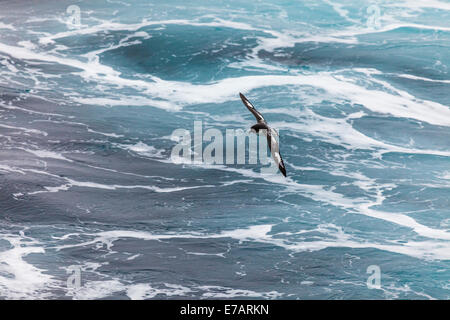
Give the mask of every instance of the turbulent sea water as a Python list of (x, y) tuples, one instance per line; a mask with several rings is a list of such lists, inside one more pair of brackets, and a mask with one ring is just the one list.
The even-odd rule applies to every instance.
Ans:
[[(446, 1), (164, 1), (98, 1), (1, 1), (0, 26), (0, 298), (99, 299), (249, 298), (275, 299), (450, 299), (450, 2)], [(193, 131), (194, 121), (202, 121), (205, 128), (246, 130), (256, 121), (239, 100), (238, 92), (243, 92), (280, 133), (281, 149), (289, 177), (260, 173), (260, 165), (230, 165), (175, 164), (169, 159), (174, 145), (171, 132), (180, 128)], [(367, 287), (370, 266), (378, 267), (381, 273), (380, 289)], [(67, 286), (76, 274), (81, 286)], [(72, 5), (79, 7), (79, 22), (75, 11), (67, 10)]]

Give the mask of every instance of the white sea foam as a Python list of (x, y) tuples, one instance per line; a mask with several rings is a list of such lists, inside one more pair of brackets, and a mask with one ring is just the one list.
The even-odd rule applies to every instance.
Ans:
[(62, 117), (66, 117), (70, 118), (72, 116), (66, 116), (59, 114), (53, 113), (41, 112), (24, 108), (12, 105), (10, 105), (0, 102), (0, 106), (5, 109), (14, 110), (18, 110), (31, 114), (36, 114), (48, 116)]
[(6, 24), (0, 21), (0, 29), (4, 29), (15, 30), (17, 29), (12, 25), (10, 24)]
[(293, 115), (297, 115), (297, 122), (274, 122), (270, 124), (276, 128), (302, 133), (308, 133), (327, 142), (342, 146), (348, 149), (355, 149), (376, 150), (376, 153), (381, 154), (391, 152), (413, 154), (426, 154), (450, 157), (450, 151), (420, 149), (403, 146), (398, 146), (383, 142), (365, 135), (354, 128), (349, 120), (361, 117), (365, 113), (354, 113), (349, 115), (345, 118), (329, 118), (315, 114), (312, 110), (308, 109), (302, 111), (286, 108), (277, 108), (273, 109), (261, 109), (265, 113), (280, 113)]
[(0, 171), (9, 172), (19, 173), (22, 174), (26, 174), (25, 171), (21, 170), (17, 168), (8, 166), (9, 165), (4, 165), (0, 164)]
[[(348, 198), (341, 194), (323, 185), (311, 185), (298, 183), (291, 178), (285, 178), (277, 174), (261, 174), (249, 169), (242, 169), (218, 165), (192, 164), (191, 166), (200, 166), (204, 169), (214, 169), (237, 173), (247, 177), (263, 179), (269, 182), (286, 186), (285, 192), (297, 194), (310, 198), (316, 201), (325, 203), (342, 208), (352, 213), (362, 214), (374, 218), (379, 219), (405, 227), (409, 228), (420, 235), (431, 239), (444, 240), (450, 240), (450, 232), (445, 230), (428, 227), (419, 223), (411, 217), (403, 213), (393, 213), (372, 209), (372, 207), (382, 204), (385, 198), (382, 193), (382, 189), (394, 188), (394, 184), (377, 185), (373, 179), (369, 179), (365, 177), (357, 182), (357, 185), (367, 190), (371, 189), (375, 191), (374, 196), (375, 200), (360, 197), (354, 198)], [(435, 255), (447, 258), (439, 249), (440, 242), (429, 242), (431, 248), (432, 243), (436, 251)], [(414, 256), (421, 256), (418, 252), (414, 252)], [(409, 250), (402, 250), (403, 253)]]
[(384, 3), (383, 6), (390, 7), (410, 8), (415, 9), (421, 9), (426, 8), (444, 10), (450, 10), (450, 3), (441, 1), (433, 0), (405, 0), (403, 1), (398, 1), (390, 3)]
[[(350, 79), (342, 76), (338, 77), (325, 73), (313, 75), (278, 76), (269, 75), (257, 76), (250, 76), (224, 79), (210, 84), (198, 85), (183, 82), (167, 81), (152, 76), (149, 81), (122, 78), (119, 72), (108, 66), (101, 64), (98, 60), (91, 57), (87, 63), (74, 59), (64, 58), (46, 53), (37, 53), (28, 48), (11, 46), (4, 44), (0, 44), (0, 51), (7, 53), (18, 59), (33, 60), (38, 60), (66, 65), (79, 69), (79, 74), (87, 80), (92, 79), (102, 83), (141, 90), (141, 92), (153, 98), (135, 97), (133, 99), (100, 97), (83, 97), (75, 96), (71, 98), (76, 102), (104, 105), (148, 105), (170, 110), (178, 110), (185, 105), (212, 102), (222, 102), (235, 99), (237, 85), (243, 91), (249, 91), (258, 88), (269, 86), (284, 86), (288, 85), (311, 86), (319, 88), (334, 96), (347, 99), (354, 104), (360, 104), (372, 111), (404, 118), (410, 118), (438, 125), (450, 126), (450, 111), (448, 107), (435, 102), (417, 99), (408, 93), (398, 89), (393, 93), (376, 90), (370, 90), (356, 84)], [(84, 29), (69, 31), (53, 35), (45, 41), (77, 34), (84, 34), (96, 32), (103, 30), (137, 30), (144, 26), (154, 24), (172, 24), (202, 26), (223, 26), (248, 30), (256, 29), (246, 24), (220, 20), (209, 22), (201, 22), (182, 20), (170, 20), (168, 21), (146, 21), (133, 25), (127, 25), (112, 23), (107, 23)], [(281, 34), (275, 34), (269, 33), (275, 38), (264, 38), (262, 48), (269, 50), (282, 46), (292, 45), (301, 40), (284, 39), (285, 35)], [(403, 27), (427, 28), (427, 26), (408, 24), (391, 25), (375, 32), (381, 32)], [(345, 31), (338, 35), (356, 35), (354, 31)], [(366, 32), (358, 29), (360, 34)]]
[(139, 142), (133, 145), (119, 144), (113, 144), (116, 146), (120, 148), (134, 152), (144, 156), (161, 158), (163, 157), (162, 153), (166, 150), (162, 149), (156, 149), (155, 147), (151, 146), (148, 145), (140, 141)]
[(61, 154), (56, 152), (45, 150), (35, 150), (23, 148), (17, 148), (32, 154), (40, 158), (50, 158), (54, 159), (67, 161), (69, 162), (73, 162), (73, 161), (65, 157)]
[(92, 129), (86, 124), (79, 122), (70, 121), (62, 120), (54, 120), (48, 119), (44, 120), (38, 119), (40, 120), (34, 120), (31, 122), (47, 122), (59, 124), (64, 124), (80, 126), (85, 127), (88, 132), (97, 134), (110, 137), (116, 138), (123, 137), (123, 135), (121, 135), (113, 133), (108, 133), (97, 131)]
[(115, 279), (110, 280), (88, 281), (85, 281), (81, 287), (67, 293), (67, 295), (71, 296), (73, 300), (89, 300), (107, 298), (118, 292), (126, 290), (126, 285)]
[[(220, 238), (228, 238), (242, 242), (250, 241), (263, 243), (281, 247), (287, 250), (296, 252), (307, 251), (316, 251), (331, 247), (356, 248), (372, 248), (406, 255), (422, 259), (435, 259), (450, 260), (450, 243), (446, 243), (431, 241), (412, 241), (404, 243), (393, 241), (383, 244), (359, 240), (344, 232), (342, 228), (331, 224), (322, 224), (311, 230), (302, 230), (298, 232), (289, 232), (273, 233), (273, 225), (257, 225), (246, 228), (223, 231), (219, 233), (201, 233), (197, 232), (157, 234), (139, 231), (116, 230), (92, 233), (83, 232), (83, 237), (93, 237), (93, 240), (78, 243), (57, 245), (53, 249), (62, 250), (69, 248), (94, 246), (98, 247), (99, 242), (111, 252), (116, 240), (131, 238), (150, 241), (155, 241), (185, 238), (201, 239)], [(67, 295), (75, 299), (96, 299), (107, 298), (123, 291), (132, 299), (145, 299), (158, 298), (162, 296), (177, 297), (200, 293), (206, 298), (263, 297), (273, 299), (284, 295), (276, 291), (262, 292), (219, 286), (206, 286), (188, 287), (176, 284), (165, 283), (161, 285), (146, 283), (130, 284), (118, 278), (110, 278), (98, 271), (103, 263), (85, 263), (82, 267), (83, 273), (93, 272), (100, 277), (107, 277), (102, 280), (83, 280), (81, 287), (74, 290), (67, 289)], [(0, 253), (0, 257), (3, 262), (0, 266), (0, 293), (7, 298), (47, 298), (52, 297), (51, 290), (64, 288), (64, 284), (57, 281), (39, 269), (24, 261), (23, 257), (31, 253), (44, 253), (43, 248), (35, 241), (27, 237), (26, 243), (22, 237), (8, 235), (3, 238), (10, 242), (13, 248)], [(319, 233), (323, 239), (310, 241), (294, 240), (295, 234)], [(395, 295), (401, 291), (411, 291), (410, 288), (400, 288), (389, 286), (385, 290), (387, 295)], [(58, 238), (54, 237), (57, 241), (71, 242), (73, 237), (78, 237), (80, 233), (71, 233)], [(310, 285), (311, 281), (306, 281), (301, 284)], [(289, 240), (285, 239), (285, 235), (289, 235)], [(424, 294), (424, 297), (433, 298)], [(419, 295), (422, 293), (413, 291)]]
[(429, 30), (449, 32), (450, 31), (450, 27), (435, 26), (431, 25), (427, 25), (412, 23), (398, 22), (394, 22), (381, 27), (376, 29), (372, 28), (351, 27), (342, 31), (337, 31), (331, 35), (339, 39), (340, 37), (349, 38), (370, 34), (383, 33), (404, 28), (409, 28), (423, 30)]
[(58, 285), (58, 282), (51, 276), (47, 274), (42, 270), (25, 261), (24, 258), (30, 254), (42, 253), (46, 252), (40, 243), (30, 238), (26, 237), (22, 234), (3, 234), (2, 239), (9, 242), (12, 247), (0, 252), (0, 296), (9, 299), (41, 299), (51, 296), (50, 290)]
[(242, 297), (249, 298), (258, 298), (262, 297), (266, 299), (274, 299), (280, 298), (284, 295), (276, 291), (262, 292), (258, 292), (250, 290), (239, 289), (235, 289), (226, 287), (218, 286), (199, 286), (198, 288), (202, 290), (207, 291), (201, 295), (205, 298), (221, 299), (244, 298)]
[(139, 300), (155, 298), (161, 298), (161, 296), (165, 296), (169, 297), (176, 296), (185, 296), (192, 292), (191, 289), (184, 286), (173, 284), (165, 283), (165, 288), (156, 288), (149, 284), (144, 283), (140, 284), (135, 284), (127, 286), (127, 295), (130, 299), (135, 300)]
[(88, 127), (87, 130), (89, 132), (105, 136), (114, 138), (118, 138), (123, 137), (123, 135), (114, 133), (107, 133), (98, 131), (91, 129)]
[(107, 184), (103, 184), (94, 182), (86, 181), (78, 181), (65, 177), (63, 178), (68, 182), (59, 186), (52, 187), (46, 186), (43, 188), (46, 190), (35, 191), (27, 193), (29, 195), (33, 195), (50, 192), (51, 193), (63, 191), (66, 191), (74, 187), (78, 187), (108, 190), (131, 189), (142, 189), (151, 191), (159, 193), (163, 193), (174, 192), (192, 189), (214, 187), (213, 185), (190, 186), (188, 187), (159, 187), (151, 185), (127, 185)]
[(450, 80), (439, 80), (422, 77), (412, 75), (408, 74), (399, 74), (396, 76), (400, 77), (414, 80), (418, 80), (422, 81), (431, 82), (441, 83), (450, 84)]
[(26, 128), (22, 127), (8, 125), (4, 124), (0, 124), (0, 128), (4, 128), (8, 129), (17, 130), (32, 134), (37, 134), (45, 136), (47, 136), (47, 133), (43, 131), (39, 130)]
[(291, 85), (310, 86), (322, 89), (333, 96), (341, 99), (345, 99), (354, 104), (359, 104), (374, 112), (391, 115), (402, 118), (410, 118), (436, 125), (450, 126), (450, 109), (446, 106), (432, 101), (420, 100), (401, 90), (396, 90), (395, 95), (385, 91), (367, 89), (354, 83), (350, 79), (342, 77), (338, 78), (328, 73), (314, 75), (282, 76), (251, 76), (236, 78), (228, 78), (209, 85), (193, 85), (184, 83), (164, 81), (160, 79), (154, 81), (162, 87), (157, 94), (179, 104), (189, 104), (215, 102), (223, 102), (235, 98), (237, 85), (244, 93), (257, 88), (269, 86), (282, 86)]
[(73, 97), (72, 100), (79, 103), (84, 104), (90, 105), (111, 106), (145, 106), (147, 105), (170, 111), (178, 111), (182, 109), (182, 107), (173, 103), (166, 101), (159, 100), (146, 98), (137, 96), (130, 97), (124, 96), (119, 96), (116, 98), (109, 98), (87, 97)]
[(450, 241), (447, 235), (447, 241), (437, 241), (433, 240), (404, 242), (400, 241), (384, 241), (384, 243), (378, 243), (374, 240), (370, 241), (358, 239), (351, 235), (345, 233), (342, 228), (331, 224), (323, 224), (312, 230), (302, 231), (299, 233), (312, 232), (317, 231), (323, 235), (323, 239), (310, 241), (305, 241), (301, 239), (296, 241), (290, 236), (288, 241), (282, 237), (289, 233), (284, 232), (279, 234), (271, 232), (274, 225), (256, 225), (245, 228), (230, 230), (226, 230), (219, 233), (201, 233), (197, 232), (185, 233), (178, 233), (156, 234), (141, 231), (121, 230), (108, 231), (85, 235), (94, 237), (88, 241), (55, 246), (56, 250), (63, 250), (68, 248), (79, 247), (95, 246), (101, 243), (103, 247), (112, 248), (116, 240), (131, 238), (149, 241), (155, 241), (175, 239), (207, 239), (228, 238), (242, 242), (258, 242), (281, 247), (287, 250), (296, 252), (307, 251), (316, 251), (328, 248), (373, 248), (427, 260), (450, 260)]

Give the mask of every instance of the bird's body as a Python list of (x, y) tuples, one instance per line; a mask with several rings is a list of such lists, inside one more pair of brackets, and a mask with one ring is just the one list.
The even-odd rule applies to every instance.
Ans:
[(280, 153), (279, 150), (278, 136), (278, 132), (274, 129), (269, 126), (263, 116), (259, 113), (245, 96), (240, 92), (240, 97), (244, 104), (255, 117), (258, 123), (251, 127), (251, 130), (257, 133), (261, 130), (265, 130), (269, 148), (271, 151), (272, 157), (278, 166), (281, 173), (286, 177), (286, 171), (285, 166)]

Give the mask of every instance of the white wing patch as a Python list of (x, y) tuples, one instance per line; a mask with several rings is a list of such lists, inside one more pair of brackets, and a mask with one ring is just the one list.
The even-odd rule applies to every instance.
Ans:
[(279, 166), (279, 165), (282, 161), (281, 156), (279, 152), (279, 144), (277, 140), (278, 134), (275, 130), (271, 128), (271, 141), (270, 148), (272, 156), (276, 164)]

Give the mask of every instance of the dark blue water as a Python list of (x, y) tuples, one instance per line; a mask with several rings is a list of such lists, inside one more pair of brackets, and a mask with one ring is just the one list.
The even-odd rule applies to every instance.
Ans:
[[(363, 2), (305, 1), (196, 1), (187, 3), (182, 1), (97, 1), (93, 2), (41, 1), (31, 5), (24, 1), (2, 1), (0, 33), (0, 298), (117, 299), (231, 298), (302, 299), (449, 299), (450, 279), (450, 95), (450, 1)], [(194, 130), (194, 121), (201, 121), (204, 129), (248, 129), (256, 121), (239, 100), (239, 92), (245, 93), (280, 135), (281, 150), (289, 176), (261, 173), (261, 164), (230, 164), (172, 163), (171, 152), (176, 143), (170, 136), (175, 129)], [(373, 288), (366, 283), (374, 266), (381, 272), (380, 286)]]

